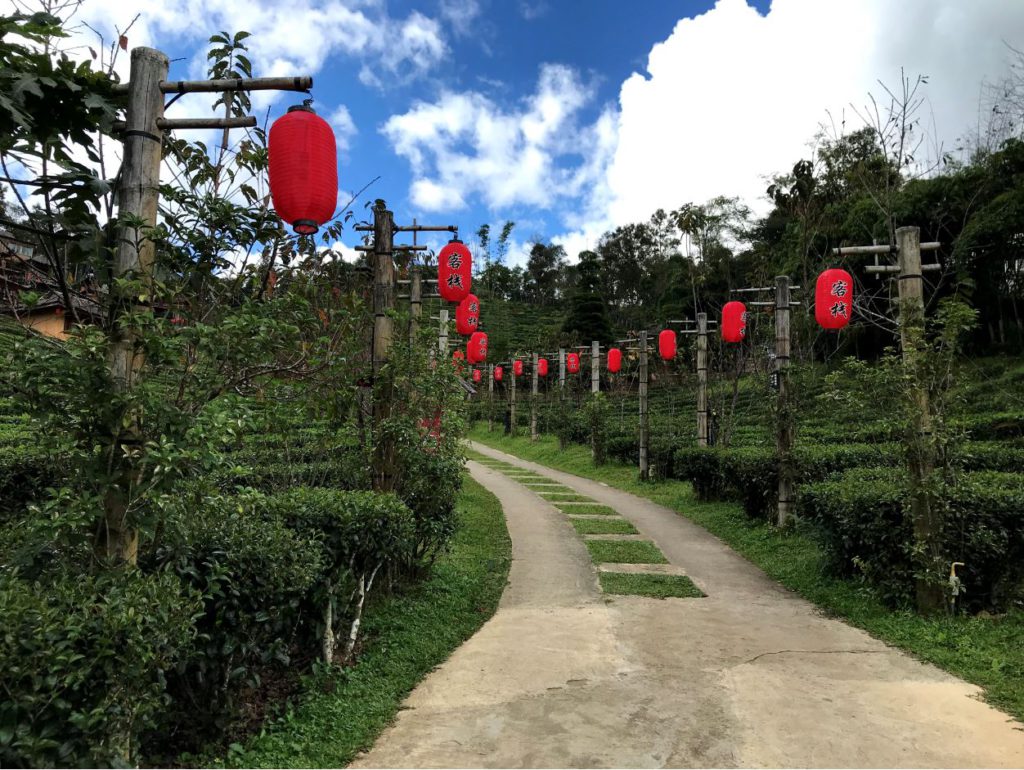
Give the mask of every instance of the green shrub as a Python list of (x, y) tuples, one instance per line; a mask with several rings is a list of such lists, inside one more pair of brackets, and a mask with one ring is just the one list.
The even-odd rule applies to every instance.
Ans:
[(0, 766), (9, 767), (134, 765), (139, 759), (140, 734), (163, 723), (168, 700), (163, 677), (185, 658), (195, 635), (193, 622), (200, 604), (192, 594), (182, 592), (180, 582), (171, 574), (146, 575), (134, 570), (96, 575), (64, 574), (43, 583), (25, 581), (12, 572), (0, 576), (0, 614), (4, 619), (0, 638), (0, 659), (4, 696), (0, 700)]
[(607, 439), (607, 448), (606, 450), (608, 458), (626, 464), (636, 464), (639, 451), (639, 443), (635, 433), (630, 433), (618, 433), (610, 435)]
[(199, 733), (222, 727), (231, 713), (238, 690), (255, 682), (261, 669), (275, 663), (287, 665), (296, 635), (302, 601), (324, 571), (323, 550), (315, 537), (289, 528), (284, 521), (267, 513), (267, 498), (254, 492), (232, 497), (211, 497), (179, 511), (166, 543), (156, 551), (154, 566), (172, 571), (181, 581), (202, 596), (203, 612), (197, 621), (198, 641), (189, 658), (169, 678), (169, 689), (181, 711), (177, 718)]
[[(908, 487), (905, 473), (899, 468), (851, 469), (830, 479), (801, 487), (798, 494), (799, 513), (816, 527), (831, 570), (845, 576), (859, 575), (880, 589), (881, 594), (894, 605), (909, 601), (913, 590), (913, 532), (908, 511)], [(1021, 593), (1024, 577), (1024, 475), (988, 471), (962, 474), (955, 482), (940, 484), (935, 497), (947, 512), (941, 537), (942, 550), (950, 562), (957, 561), (966, 564), (958, 572), (967, 590), (966, 601), (972, 605), (1002, 607)]]
[(601, 393), (592, 394), (584, 404), (583, 412), (589, 428), (589, 437), (594, 465), (599, 466), (604, 465), (607, 460), (607, 436), (610, 408), (607, 398)]
[(0, 446), (0, 520), (25, 508), (30, 503), (38, 499), (46, 488), (60, 483), (66, 474), (60, 454), (27, 442), (27, 444)]

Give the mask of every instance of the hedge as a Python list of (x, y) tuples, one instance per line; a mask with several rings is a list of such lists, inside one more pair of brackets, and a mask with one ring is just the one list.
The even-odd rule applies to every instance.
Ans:
[[(895, 604), (909, 601), (913, 588), (913, 559), (914, 539), (908, 511), (908, 487), (905, 473), (898, 468), (858, 469), (848, 470), (830, 479), (806, 485), (798, 491), (798, 513), (818, 530), (830, 569), (844, 576), (858, 575), (880, 589), (881, 594)], [(942, 536), (943, 551), (950, 562), (959, 561), (966, 565), (958, 572), (967, 589), (966, 600), (975, 606), (1004, 607), (1011, 599), (1020, 598), (1024, 587), (1024, 475), (989, 471), (964, 473), (953, 482), (939, 486), (938, 498), (947, 508)]]

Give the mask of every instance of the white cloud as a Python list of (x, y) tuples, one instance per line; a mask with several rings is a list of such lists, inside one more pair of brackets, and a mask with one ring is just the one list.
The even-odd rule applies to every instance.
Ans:
[(476, 28), (481, 12), (479, 0), (440, 0), (440, 12), (441, 16), (452, 30), (461, 36), (470, 35)]
[(357, 128), (346, 105), (339, 105), (331, 114), (328, 120), (334, 132), (338, 149), (343, 152), (348, 150), (351, 145), (351, 140), (358, 132)]
[(410, 191), (415, 204), (434, 211), (451, 211), (462, 207), (470, 196), (479, 196), (492, 208), (526, 205), (545, 208), (578, 195), (590, 179), (591, 164), (580, 162), (580, 157), (604, 149), (604, 134), (595, 127), (579, 127), (577, 118), (581, 108), (593, 98), (593, 92), (570, 67), (543, 64), (535, 93), (513, 108), (503, 108), (479, 92), (443, 92), (436, 102), (416, 102), (408, 112), (390, 117), (381, 130), (396, 152), (409, 160), (416, 180)]
[[(898, 3), (882, 0), (774, 0), (770, 12), (763, 17), (741, 0), (721, 0), (707, 14), (679, 22), (669, 38), (651, 49), (646, 74), (634, 74), (621, 86), (618, 146), (608, 172), (608, 218), (616, 224), (645, 219), (657, 208), (673, 208), (688, 201), (701, 201), (720, 194), (739, 195), (756, 206), (765, 191), (764, 176), (789, 169), (795, 161), (808, 155), (808, 143), (828, 114), (846, 115), (849, 129), (861, 125), (849, 105), (864, 105), (869, 92), (882, 93), (878, 81), (897, 84), (902, 66), (910, 76), (929, 75), (927, 110), (933, 110), (938, 135), (948, 146), (976, 114), (980, 81), (1006, 69), (1003, 36), (1024, 30), (1024, 4), (1018, 0), (908, 0)], [(926, 129), (931, 127), (932, 115), (921, 113)]]
[[(438, 22), (415, 10), (403, 18), (390, 16), (385, 4), (377, 0), (300, 0), (283, 4), (272, 0), (140, 0), (127, 12), (123, 0), (85, 0), (78, 17), (113, 38), (115, 25), (126, 26), (137, 11), (141, 15), (129, 34), (129, 46), (161, 44), (159, 40), (174, 37), (193, 43), (199, 48), (189, 64), (190, 76), (201, 76), (205, 68), (206, 39), (220, 30), (234, 32), (243, 29), (253, 34), (247, 41), (255, 74), (266, 76), (292, 74), (317, 74), (332, 55), (345, 54), (363, 63), (359, 79), (382, 88), (393, 82), (406, 83), (429, 72), (448, 51)], [(82, 42), (95, 45), (95, 35), (84, 27), (78, 32)], [(127, 76), (128, 55), (121, 53), (120, 75)], [(269, 97), (263, 94), (258, 101), (264, 105)]]
[(410, 198), (414, 205), (427, 212), (436, 212), (453, 211), (465, 208), (466, 204), (458, 189), (444, 186), (428, 179), (416, 179), (410, 189)]

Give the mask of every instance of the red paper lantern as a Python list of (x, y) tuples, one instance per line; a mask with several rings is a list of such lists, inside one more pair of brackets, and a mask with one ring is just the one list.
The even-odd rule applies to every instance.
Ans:
[(281, 219), (292, 225), (295, 232), (304, 235), (312, 234), (333, 217), (337, 204), (338, 184), (336, 143), (334, 134), (328, 123), (307, 106), (290, 107), (287, 114), (277, 119), (271, 127), (268, 139), (269, 167), (269, 182), (274, 207)]
[(621, 370), (622, 354), (620, 349), (616, 348), (612, 348), (608, 350), (607, 359), (607, 365), (609, 373), (617, 373)]
[(815, 297), (815, 319), (822, 328), (830, 330), (839, 330), (848, 324), (852, 315), (853, 295), (854, 290), (852, 278), (847, 271), (840, 269), (827, 269), (817, 278)]
[(732, 301), (723, 306), (721, 330), (722, 338), (726, 343), (738, 343), (744, 339), (747, 319), (747, 312), (744, 303), (737, 301)]
[(523, 361), (518, 359), (513, 362), (513, 374), (516, 376), (522, 376), (523, 372)]
[(660, 332), (658, 341), (658, 345), (660, 357), (664, 360), (671, 360), (675, 357), (677, 349), (677, 334), (672, 330), (667, 329)]
[(472, 273), (472, 258), (469, 250), (459, 239), (454, 239), (443, 247), (438, 255), (438, 284), (439, 292), (446, 301), (453, 302), (461, 302), (469, 293), (471, 287)]
[(472, 375), (473, 383), (477, 383), (481, 382), (482, 376), (481, 370), (477, 369), (474, 369)]
[(495, 366), (493, 374), (494, 380), (498, 382), (502, 381), (503, 377), (503, 366)]
[(467, 336), (478, 330), (480, 306), (479, 301), (476, 296), (472, 294), (468, 294), (456, 307), (456, 330), (458, 334)]
[(546, 377), (548, 375), (549, 367), (548, 361), (544, 358), (539, 358), (537, 366), (538, 372), (538, 376), (542, 377)]
[(580, 359), (578, 353), (568, 353), (566, 357), (566, 368), (569, 373), (578, 373), (580, 368)]
[(474, 364), (486, 361), (488, 342), (487, 334), (483, 332), (474, 332), (470, 337), (467, 347), (467, 358), (469, 362)]

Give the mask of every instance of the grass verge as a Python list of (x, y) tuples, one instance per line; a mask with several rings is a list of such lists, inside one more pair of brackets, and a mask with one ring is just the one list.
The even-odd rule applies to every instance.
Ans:
[(614, 516), (618, 515), (617, 511), (612, 507), (597, 503), (569, 504), (561, 506), (555, 501), (554, 506), (564, 513), (571, 514), (580, 514), (603, 515)]
[(595, 563), (644, 564), (660, 564), (667, 563), (667, 559), (653, 543), (645, 541), (589, 540), (586, 544), (592, 559)]
[[(556, 437), (543, 435), (537, 443), (474, 429), (469, 438), (538, 463), (605, 483), (673, 509), (716, 535), (771, 577), (827, 611), (893, 645), (985, 689), (987, 701), (1024, 721), (1024, 626), (1024, 611), (1015, 610), (1000, 616), (923, 618), (910, 611), (892, 610), (867, 585), (840, 579), (824, 572), (821, 550), (811, 534), (800, 529), (780, 531), (768, 524), (750, 520), (735, 503), (698, 503), (689, 483), (679, 481), (639, 482), (636, 467), (617, 464), (594, 467), (589, 447), (574, 445), (560, 451)], [(565, 506), (574, 513), (578, 506)]]
[(578, 494), (570, 490), (566, 492), (550, 491), (545, 491), (541, 489), (532, 489), (536, 494), (552, 503), (565, 502), (597, 502), (587, 496)]
[(572, 519), (571, 522), (577, 533), (582, 534), (637, 534), (636, 528), (627, 520), (620, 518), (610, 518), (604, 519)]
[(602, 589), (606, 594), (631, 595), (658, 598), (676, 597), (681, 598), (700, 598), (706, 596), (688, 577), (680, 575), (645, 574), (601, 572), (599, 576)]
[(466, 475), (458, 503), (460, 525), (449, 552), (438, 560), (429, 578), (404, 594), (383, 599), (367, 617), (364, 629), (364, 651), (354, 667), (313, 679), (304, 700), (244, 748), (238, 747), (227, 759), (228, 765), (248, 767), (342, 767), (360, 750), (368, 748), (394, 717), (402, 700), (428, 672), (443, 661), (493, 614), (506, 582), (511, 556), (511, 545), (499, 501), (490, 493)]

